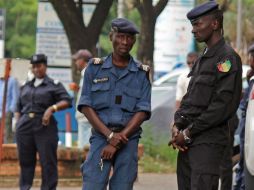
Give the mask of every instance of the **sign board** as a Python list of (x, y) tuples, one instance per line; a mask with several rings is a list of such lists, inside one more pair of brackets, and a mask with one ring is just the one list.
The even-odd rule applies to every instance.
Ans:
[(187, 12), (188, 12), (193, 8), (195, 1), (193, 0), (173, 0), (169, 1), (167, 5), (163, 11), (157, 19), (155, 28), (154, 57), (155, 72), (167, 72), (171, 70), (176, 64), (182, 63), (186, 63), (186, 56), (189, 52), (194, 50), (194, 42), (193, 37), (191, 31), (192, 27), (189, 21), (186, 17)]
[[(45, 53), (48, 57), (48, 64), (52, 66), (71, 66), (71, 54), (68, 40), (62, 24), (57, 15), (51, 3), (47, 1), (40, 0), (38, 4), (37, 30), (36, 37), (36, 53)], [(97, 0), (87, 0), (82, 2), (88, 4), (83, 5), (83, 9), (84, 21), (85, 25), (88, 25), (92, 16), (93, 12), (96, 7)]]

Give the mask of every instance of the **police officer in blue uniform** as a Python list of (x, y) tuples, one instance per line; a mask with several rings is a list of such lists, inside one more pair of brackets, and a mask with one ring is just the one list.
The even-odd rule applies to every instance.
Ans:
[(193, 27), (192, 32), (195, 38), (199, 42), (206, 42), (206, 47), (202, 55), (198, 58), (189, 74), (191, 78), (187, 92), (182, 101), (180, 107), (175, 113), (174, 122), (172, 129), (172, 141), (173, 147), (179, 149), (177, 164), (177, 178), (179, 190), (218, 190), (218, 185), (221, 161), (226, 147), (229, 142), (229, 132), (228, 123), (229, 119), (235, 115), (239, 104), (242, 88), (241, 74), (242, 74), (241, 60), (239, 56), (230, 46), (226, 44), (223, 35), (223, 14), (215, 1), (209, 1), (194, 8), (187, 14), (187, 18), (190, 20)]
[(20, 96), (18, 100), (16, 112), (17, 121), (16, 128), (16, 133), (18, 152), (19, 162), (21, 170), (20, 177), (20, 190), (28, 190), (32, 187), (36, 163), (36, 154), (38, 151), (42, 174), (42, 179), (41, 190), (55, 190), (57, 185), (58, 176), (57, 171), (57, 157), (58, 135), (57, 123), (53, 115), (53, 113), (71, 106), (71, 99), (64, 87), (59, 81), (53, 80), (46, 75), (47, 63), (47, 57), (43, 54), (37, 54), (32, 56), (31, 61), (32, 67), (32, 71), (35, 77), (33, 80), (27, 82), (21, 87)]
[[(136, 40), (136, 34), (139, 33), (135, 25), (127, 19), (122, 18), (112, 19), (111, 30), (109, 37), (113, 47), (113, 53), (102, 59), (95, 59), (89, 63), (84, 78), (84, 83), (78, 109), (81, 112), (85, 115), (93, 127), (90, 142), (91, 146), (86, 160), (83, 164), (81, 168), (83, 175), (83, 190), (104, 190), (109, 182), (109, 190), (131, 190), (137, 175), (138, 155), (138, 144), (141, 132), (140, 126), (144, 120), (149, 119), (151, 110), (150, 100), (151, 98), (151, 86), (149, 80), (148, 68), (134, 60), (129, 53), (133, 46)], [(109, 179), (111, 167), (113, 167), (113, 176)]]

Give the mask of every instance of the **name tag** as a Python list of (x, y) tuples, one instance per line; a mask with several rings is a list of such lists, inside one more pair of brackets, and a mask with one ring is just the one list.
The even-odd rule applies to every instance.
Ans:
[(105, 77), (101, 78), (97, 78), (93, 80), (94, 83), (98, 83), (105, 82), (109, 80), (109, 77)]

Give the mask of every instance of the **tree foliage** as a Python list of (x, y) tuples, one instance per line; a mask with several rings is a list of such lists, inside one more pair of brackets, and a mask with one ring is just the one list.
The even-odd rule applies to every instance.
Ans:
[(36, 29), (37, 7), (37, 1), (31, 0), (0, 0), (0, 7), (6, 9), (5, 44), (5, 57), (20, 57), (25, 58), (30, 57), (34, 53), (35, 49), (35, 37)]

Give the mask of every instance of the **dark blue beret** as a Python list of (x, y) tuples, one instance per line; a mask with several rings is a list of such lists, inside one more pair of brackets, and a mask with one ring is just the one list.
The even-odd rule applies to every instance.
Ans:
[(248, 53), (254, 52), (254, 42), (253, 44), (249, 46), (248, 51)]
[(44, 54), (36, 54), (32, 56), (30, 62), (31, 64), (35, 64), (42, 63), (47, 64), (47, 56)]
[(112, 20), (111, 25), (112, 29), (118, 32), (125, 33), (135, 34), (139, 33), (139, 32), (135, 24), (132, 22), (124, 18), (117, 18)]
[(211, 1), (201, 4), (194, 8), (190, 11), (187, 13), (187, 17), (191, 22), (197, 19), (202, 16), (206, 15), (215, 10), (218, 10), (219, 9), (219, 5), (215, 2), (217, 1)]

